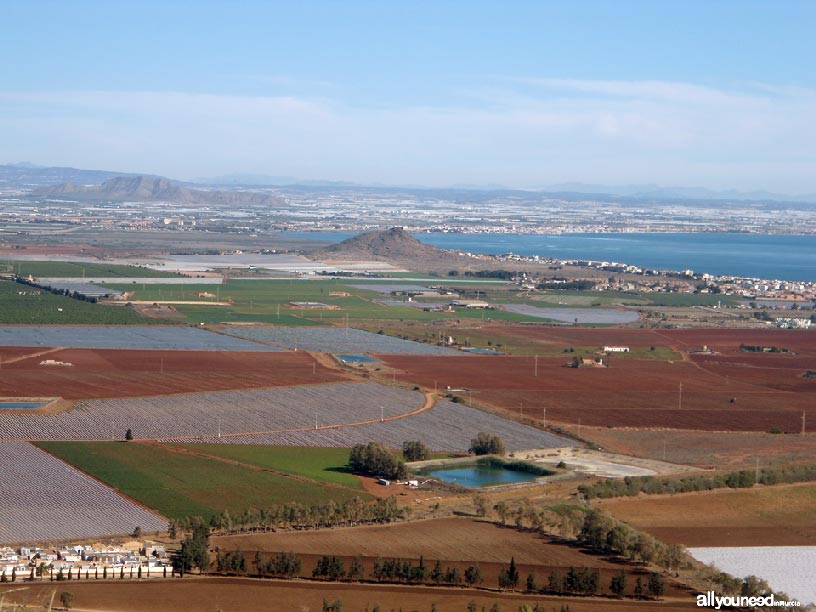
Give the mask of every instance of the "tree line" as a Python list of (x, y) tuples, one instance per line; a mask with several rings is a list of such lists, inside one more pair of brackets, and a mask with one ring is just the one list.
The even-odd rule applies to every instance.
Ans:
[(626, 477), (622, 480), (605, 480), (585, 485), (580, 485), (578, 489), (587, 499), (635, 496), (641, 493), (652, 494), (683, 493), (697, 491), (704, 491), (722, 488), (749, 488), (757, 484), (771, 485), (785, 483), (816, 481), (816, 465), (808, 465), (783, 468), (763, 469), (758, 472), (750, 470), (735, 471), (726, 474), (689, 476), (678, 479), (661, 478), (652, 476)]
[(170, 537), (174, 538), (189, 534), (201, 534), (202, 529), (206, 529), (208, 534), (215, 533), (223, 535), (281, 529), (293, 529), (297, 530), (376, 523), (387, 523), (405, 519), (408, 511), (398, 505), (394, 496), (387, 498), (379, 498), (369, 504), (357, 496), (341, 503), (331, 500), (309, 506), (294, 502), (258, 509), (252, 508), (234, 516), (227, 510), (215, 515), (207, 523), (199, 516), (186, 517), (171, 520), (168, 526)]

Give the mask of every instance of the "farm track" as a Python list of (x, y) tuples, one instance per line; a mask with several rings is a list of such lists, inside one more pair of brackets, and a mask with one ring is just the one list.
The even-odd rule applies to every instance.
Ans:
[(22, 361), (29, 359), (33, 359), (63, 350), (65, 347), (55, 347), (45, 350), (34, 353), (22, 355), (13, 358), (2, 360), (0, 364), (5, 365), (16, 363)]

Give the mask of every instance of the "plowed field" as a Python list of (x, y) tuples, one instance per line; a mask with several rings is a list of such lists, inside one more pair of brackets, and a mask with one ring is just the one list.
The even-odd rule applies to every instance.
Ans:
[[(347, 381), (344, 375), (323, 367), (307, 354), (302, 352), (257, 352), (169, 351), (90, 349), (63, 349), (42, 354), (45, 349), (0, 348), (0, 357), (3, 374), (0, 378), (0, 396), (17, 397), (62, 397), (66, 399), (90, 399), (136, 397), (198, 391), (212, 391)], [(71, 364), (71, 366), (39, 365), (44, 359)], [(31, 358), (20, 358), (29, 353)]]
[(735, 546), (811, 546), (816, 544), (816, 513), (812, 511), (816, 498), (816, 486), (810, 483), (743, 489), (732, 489), (664, 496), (644, 496), (601, 501), (598, 505), (616, 517), (652, 534), (666, 542), (678, 542), (688, 547)]
[[(649, 359), (618, 359), (611, 357), (607, 368), (594, 367), (568, 368), (563, 366), (572, 357), (539, 357), (537, 372), (533, 356), (503, 356), (435, 357), (383, 356), (388, 366), (397, 370), (397, 377), (406, 382), (415, 382), (432, 389), (470, 389), (457, 394), (476, 403), (492, 405), (529, 418), (541, 418), (545, 407), (547, 420), (566, 423), (602, 426), (655, 427), (703, 430), (766, 431), (800, 431), (802, 412), (816, 413), (816, 379), (802, 378), (805, 356), (795, 356), (786, 368), (783, 355), (768, 354), (770, 367), (759, 367), (762, 355), (737, 353), (729, 361), (661, 361)], [(742, 364), (743, 356), (750, 358)]]

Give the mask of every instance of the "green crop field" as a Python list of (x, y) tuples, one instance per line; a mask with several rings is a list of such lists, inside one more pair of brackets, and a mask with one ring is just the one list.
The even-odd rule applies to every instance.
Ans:
[[(327, 486), (212, 459), (174, 452), (162, 447), (131, 442), (39, 442), (39, 446), (94, 477), (119, 490), (126, 495), (170, 518), (198, 515), (208, 518), (226, 509), (232, 512), (241, 512), (250, 507), (260, 508), (294, 501), (309, 505), (331, 499), (342, 501), (355, 496), (368, 497), (365, 493), (345, 488)], [(310, 449), (293, 448), (288, 451), (298, 458), (307, 457)], [(321, 460), (316, 458), (311, 466), (319, 465)]]
[(181, 276), (179, 274), (142, 267), (101, 263), (70, 262), (56, 261), (4, 261), (0, 257), (0, 271), (13, 272), (20, 276), (77, 278), (88, 277), (112, 277), (135, 278), (168, 278)]
[[(465, 319), (520, 321), (541, 321), (528, 316), (495, 310), (483, 311), (461, 309), (451, 313), (428, 312), (409, 306), (386, 306), (374, 301), (384, 297), (374, 291), (352, 287), (356, 280), (302, 280), (298, 279), (276, 280), (248, 280), (234, 279), (214, 289), (212, 285), (144, 285), (137, 289), (132, 299), (149, 301), (178, 300), (199, 301), (198, 292), (217, 292), (217, 300), (232, 302), (229, 307), (189, 306), (176, 306), (177, 310), (186, 316), (191, 323), (202, 322), (254, 321), (286, 325), (315, 323), (335, 324), (351, 320), (431, 321)], [(292, 307), (289, 302), (321, 302), (337, 308), (332, 310), (315, 310)], [(110, 285), (123, 291), (133, 291), (133, 285)], [(331, 296), (331, 292), (346, 292), (349, 296)]]
[(323, 448), (313, 447), (299, 448), (253, 445), (207, 444), (191, 444), (189, 445), (173, 445), (197, 452), (233, 460), (318, 481), (342, 485), (351, 488), (363, 490), (358, 478), (346, 470), (350, 450), (342, 448)]
[[(495, 349), (501, 352), (516, 355), (563, 355), (570, 358), (574, 356), (594, 356), (601, 346), (576, 346), (551, 344), (508, 334), (502, 334), (500, 328), (491, 328), (487, 331), (478, 328), (458, 329), (454, 327), (437, 327), (430, 329), (418, 326), (373, 326), (364, 326), (366, 330), (377, 333), (381, 330), (388, 335), (415, 341), (436, 343), (443, 336), (453, 336), (460, 342), (479, 348)], [(678, 360), (683, 357), (677, 352), (666, 346), (656, 345), (652, 351), (652, 347), (631, 347), (630, 353), (620, 353), (613, 355), (611, 359), (635, 359)], [(569, 352), (570, 347), (574, 352)]]
[[(126, 306), (111, 306), (86, 302), (63, 296), (54, 295), (47, 291), (9, 281), (0, 281), (0, 323), (5, 324), (148, 324), (156, 323), (165, 325), (168, 321), (143, 317)], [(18, 292), (35, 293), (39, 291), (39, 295), (19, 295)]]

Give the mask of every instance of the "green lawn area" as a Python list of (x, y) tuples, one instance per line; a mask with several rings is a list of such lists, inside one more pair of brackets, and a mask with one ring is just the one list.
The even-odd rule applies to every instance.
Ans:
[[(6, 324), (166, 324), (170, 321), (143, 317), (126, 306), (110, 306), (82, 301), (68, 297), (55, 295), (47, 291), (10, 281), (0, 281), (0, 323)], [(39, 291), (41, 295), (17, 295), (20, 291), (30, 293)]]
[[(130, 442), (39, 442), (39, 446), (134, 499), (170, 518), (198, 515), (208, 518), (224, 510), (239, 513), (251, 507), (260, 508), (294, 501), (310, 506), (330, 499), (342, 501), (355, 496), (367, 497), (365, 493), (330, 487), (196, 456), (180, 454), (159, 447)], [(307, 456), (310, 449), (292, 448), (288, 452), (299, 458)], [(314, 468), (320, 461), (316, 458), (312, 464)]]
[(4, 261), (0, 257), (0, 271), (5, 270), (16, 273), (20, 276), (65, 277), (75, 278), (90, 277), (156, 278), (167, 278), (180, 276), (179, 274), (142, 267), (101, 263), (50, 261)]
[(363, 490), (358, 478), (345, 470), (349, 457), (349, 450), (344, 448), (284, 447), (253, 445), (205, 444), (176, 445), (195, 451), (242, 462), (323, 482), (338, 484), (348, 487)]

